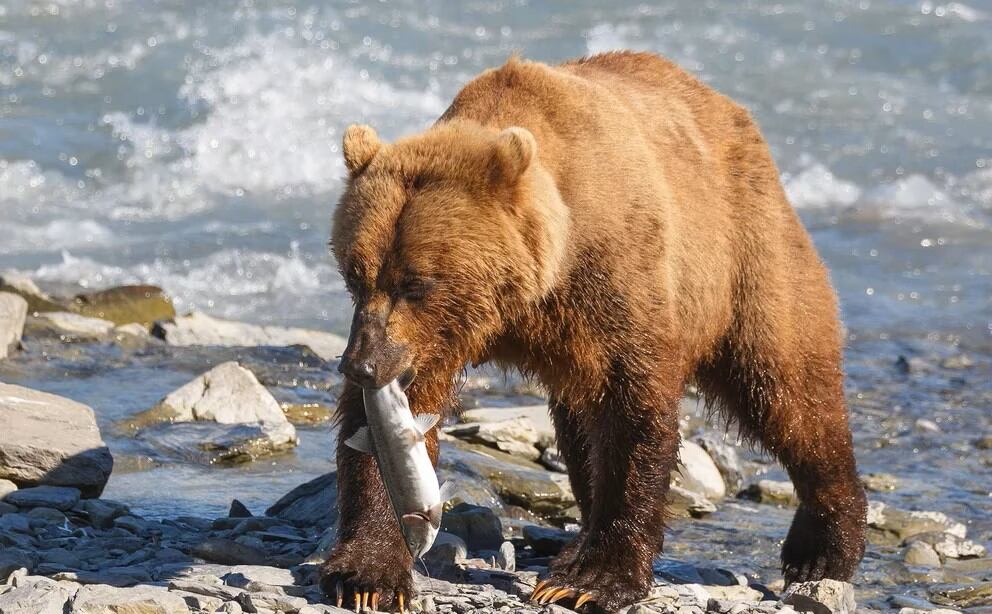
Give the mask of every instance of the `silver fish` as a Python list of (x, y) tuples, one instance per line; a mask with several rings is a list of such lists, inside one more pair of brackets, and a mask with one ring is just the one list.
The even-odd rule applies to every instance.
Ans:
[(350, 448), (375, 455), (384, 485), (409, 551), (415, 558), (419, 558), (430, 549), (440, 528), (443, 504), (451, 487), (449, 482), (440, 487), (425, 444), (425, 434), (438, 423), (439, 416), (431, 414), (413, 415), (402, 386), (397, 378), (380, 389), (362, 389), (368, 427), (362, 427), (345, 441)]

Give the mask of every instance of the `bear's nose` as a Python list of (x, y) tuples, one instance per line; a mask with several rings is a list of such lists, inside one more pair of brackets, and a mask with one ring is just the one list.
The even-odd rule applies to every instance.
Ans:
[(343, 357), (340, 362), (338, 368), (339, 372), (356, 384), (365, 387), (369, 387), (373, 385), (375, 381), (375, 367), (370, 360), (353, 360)]

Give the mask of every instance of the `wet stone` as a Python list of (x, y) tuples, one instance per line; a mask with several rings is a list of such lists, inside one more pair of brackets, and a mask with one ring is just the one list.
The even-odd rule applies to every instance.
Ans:
[(252, 517), (252, 513), (248, 509), (242, 502), (237, 499), (232, 500), (232, 501), (228, 515), (231, 518), (243, 518)]
[(931, 600), (937, 604), (951, 606), (957, 608), (973, 608), (987, 606), (992, 606), (992, 581), (971, 584), (955, 585), (936, 585), (928, 588)]
[(558, 554), (563, 547), (575, 539), (576, 534), (559, 529), (546, 527), (542, 527), (535, 525), (524, 526), (523, 535), (526, 544), (532, 548), (537, 555), (544, 556), (554, 556)]
[(192, 550), (193, 555), (208, 561), (228, 565), (265, 565), (268, 559), (265, 552), (257, 548), (239, 543), (230, 539), (218, 538), (209, 538), (194, 546)]
[(491, 509), (464, 503), (460, 503), (442, 516), (442, 530), (457, 536), (464, 540), (469, 550), (495, 550), (502, 544), (503, 539), (501, 522)]

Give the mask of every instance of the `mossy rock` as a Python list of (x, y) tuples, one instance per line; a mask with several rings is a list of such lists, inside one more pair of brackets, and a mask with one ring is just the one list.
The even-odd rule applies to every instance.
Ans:
[(175, 318), (176, 312), (170, 299), (166, 296), (160, 287), (146, 285), (137, 285), (133, 286), (121, 286), (91, 293), (76, 295), (69, 304), (72, 311), (86, 316), (100, 318), (111, 321), (118, 325), (136, 323), (148, 325), (160, 320), (167, 320)]

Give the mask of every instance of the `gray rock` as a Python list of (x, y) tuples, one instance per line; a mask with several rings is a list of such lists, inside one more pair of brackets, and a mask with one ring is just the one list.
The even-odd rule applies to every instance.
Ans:
[(237, 499), (233, 499), (229, 511), (228, 516), (231, 518), (247, 518), (253, 516), (251, 512), (242, 502)]
[(542, 456), (538, 446), (541, 438), (537, 430), (527, 417), (517, 417), (506, 420), (487, 422), (463, 423), (443, 429), (445, 433), (471, 443), (478, 443), (489, 446), (510, 454), (520, 456), (529, 460), (537, 460)]
[(222, 424), (206, 422), (180, 422), (149, 427), (140, 431), (136, 439), (161, 452), (192, 462), (207, 464), (235, 464), (251, 462), (257, 459), (286, 452), (298, 444), (298, 437), (294, 427), (288, 422), (279, 423), (267, 422), (244, 424)]
[(870, 527), (891, 533), (902, 539), (906, 539), (915, 535), (932, 532), (943, 532), (964, 539), (967, 530), (964, 524), (957, 522), (940, 512), (914, 511), (906, 511), (897, 509), (877, 501), (870, 501), (868, 507), (867, 522)]
[(795, 492), (794, 485), (789, 481), (779, 481), (762, 479), (744, 489), (738, 496), (742, 498), (768, 504), (788, 506), (794, 506), (798, 504), (798, 499)]
[(100, 495), (113, 468), (113, 458), (101, 438), (92, 409), (86, 406), (64, 398), (17, 386), (0, 383), (0, 477), (22, 486), (42, 484), (78, 488), (84, 497), (96, 497)]
[(22, 508), (48, 507), (63, 511), (69, 511), (80, 499), (80, 489), (70, 487), (50, 486), (43, 485), (34, 487), (23, 488), (7, 495), (5, 501)]
[(474, 408), (463, 411), (460, 415), (460, 421), (464, 423), (481, 423), (500, 422), (517, 418), (525, 418), (537, 432), (539, 437), (538, 447), (543, 448), (550, 447), (555, 442), (555, 433), (547, 405), (543, 405), (485, 408)]
[(190, 610), (184, 599), (162, 587), (152, 586), (141, 586), (126, 588), (98, 585), (87, 585), (79, 589), (72, 600), (72, 613), (77, 614), (188, 614)]
[(269, 586), (293, 586), (295, 582), (292, 572), (286, 569), (276, 567), (260, 565), (238, 565), (231, 568), (230, 572), (221, 577), (223, 582), (227, 585), (239, 588), (245, 588), (254, 584), (261, 584)]
[(467, 544), (462, 538), (442, 530), (437, 536), (431, 548), (423, 557), (426, 564), (432, 569), (442, 571), (449, 567), (465, 560), (468, 555)]
[(918, 566), (937, 568), (941, 566), (941, 561), (940, 557), (933, 546), (922, 541), (916, 541), (909, 544), (904, 553), (904, 561), (908, 564)]
[(237, 600), (245, 611), (252, 612), (270, 611), (277, 612), (298, 612), (300, 608), (308, 604), (305, 598), (276, 593), (258, 592), (259, 593), (245, 592), (240, 595)]
[(515, 549), (512, 542), (508, 541), (504, 541), (500, 547), (496, 557), (496, 563), (497, 567), (506, 571), (515, 571), (516, 561), (516, 556)]
[(813, 612), (817, 614), (854, 614), (856, 609), (854, 590), (852, 584), (828, 579), (817, 581), (792, 584), (785, 592), (782, 600), (784, 604), (790, 605), (800, 612)]
[(563, 547), (575, 539), (576, 534), (559, 529), (534, 525), (528, 525), (523, 527), (523, 536), (525, 541), (534, 551), (538, 556), (554, 556), (558, 554)]
[(0, 517), (0, 530), (8, 531), (27, 534), (31, 532), (30, 520), (26, 514), (18, 513), (6, 513)]
[(266, 553), (260, 550), (229, 539), (219, 538), (209, 538), (196, 544), (191, 550), (193, 555), (208, 561), (228, 565), (264, 565), (269, 561)]
[(732, 492), (738, 491), (743, 484), (744, 479), (743, 470), (736, 446), (726, 440), (726, 434), (704, 433), (693, 438), (693, 441), (709, 454), (723, 478), (728, 490)]
[(668, 500), (670, 510), (674, 515), (686, 516), (694, 518), (700, 518), (717, 511), (716, 505), (700, 493), (694, 492), (673, 484), (669, 487)]
[(223, 346), (228, 347), (277, 346), (306, 345), (325, 361), (336, 360), (343, 352), (348, 340), (336, 335), (320, 331), (272, 326), (261, 326), (219, 319), (200, 313), (192, 313), (185, 316), (177, 317), (170, 321), (157, 322), (151, 333), (167, 342), (167, 344), (175, 346)]
[(992, 606), (992, 581), (956, 585), (948, 584), (929, 586), (928, 591), (933, 602), (957, 608), (976, 608), (986, 606)]
[(899, 484), (899, 479), (894, 475), (887, 473), (869, 473), (861, 476), (861, 480), (867, 490), (875, 492), (890, 492), (896, 490)]
[(0, 292), (0, 359), (6, 358), (11, 347), (20, 342), (22, 336), (28, 308), (28, 304), (26, 300), (16, 294), (5, 292)]
[(279, 404), (266, 388), (260, 384), (252, 372), (231, 361), (217, 366), (166, 396), (160, 403), (161, 408), (174, 412), (173, 421), (209, 421), (225, 424), (233, 424), (262, 422), (283, 423), (287, 420)]
[(336, 503), (337, 483), (336, 472), (331, 472), (298, 486), (282, 497), (266, 510), (266, 516), (275, 517), (300, 526), (311, 526), (323, 530), (333, 525), (337, 520)]
[(27, 513), (33, 524), (37, 521), (47, 524), (53, 524), (61, 526), (67, 522), (67, 517), (63, 512), (57, 509), (49, 507), (35, 507)]
[(34, 567), (37, 561), (36, 555), (27, 551), (16, 548), (4, 548), (0, 550), (0, 584), (7, 582), (10, 575), (15, 571), (22, 568), (30, 572)]
[(442, 530), (457, 536), (464, 540), (469, 550), (495, 550), (503, 543), (502, 525), (499, 519), (491, 509), (464, 503), (460, 503), (442, 516)]
[(717, 501), (722, 499), (726, 494), (726, 486), (720, 473), (714, 462), (703, 448), (694, 442), (682, 439), (679, 451), (680, 465), (673, 474), (673, 483), (688, 490), (699, 493), (711, 500)]
[(73, 591), (69, 588), (56, 582), (45, 579), (46, 581), (16, 587), (0, 595), (0, 614), (63, 614), (67, 603), (73, 595)]
[(986, 557), (987, 551), (984, 546), (971, 540), (965, 539), (949, 533), (933, 532), (915, 534), (909, 538), (910, 546), (914, 542), (923, 542), (932, 547), (940, 557), (947, 559)]
[(86, 499), (80, 501), (73, 509), (73, 511), (85, 517), (93, 528), (104, 529), (112, 528), (115, 519), (128, 513), (128, 507), (123, 504), (103, 499)]

